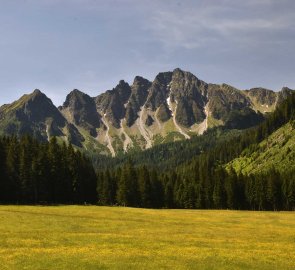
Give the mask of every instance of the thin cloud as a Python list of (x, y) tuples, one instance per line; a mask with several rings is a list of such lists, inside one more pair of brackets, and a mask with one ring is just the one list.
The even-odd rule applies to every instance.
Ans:
[(77, 88), (93, 96), (115, 86), (121, 78), (131, 83), (137, 74), (152, 80), (158, 72), (170, 70), (179, 67), (192, 72), (205, 81), (219, 83), (226, 82), (240, 88), (247, 88), (259, 85), (278, 90), (284, 84), (294, 89), (294, 68), (295, 56), (294, 52), (295, 40), (295, 1), (291, 0), (179, 0), (65, 0), (42, 0), (0, 1), (0, 71), (0, 88), (2, 104), (14, 100), (29, 89), (39, 88), (53, 99), (56, 104), (60, 104), (70, 90)]
[(164, 47), (169, 48), (184, 47), (182, 48), (191, 49), (203, 47), (211, 43), (216, 43), (224, 41), (238, 43), (246, 45), (255, 43), (263, 43), (272, 42), (277, 34), (281, 40), (280, 33), (286, 32), (286, 38), (289, 38), (289, 32), (294, 32), (295, 13), (288, 11), (288, 5), (285, 9), (281, 7), (285, 12), (276, 12), (275, 7), (276, 1), (269, 0), (261, 1), (243, 1), (247, 3), (236, 6), (236, 2), (242, 3), (239, 1), (230, 1), (220, 1), (218, 6), (215, 2), (209, 1), (203, 5), (198, 2), (195, 4), (181, 6), (177, 8), (163, 8), (154, 12), (146, 24), (146, 29), (150, 31), (153, 37), (161, 43)]

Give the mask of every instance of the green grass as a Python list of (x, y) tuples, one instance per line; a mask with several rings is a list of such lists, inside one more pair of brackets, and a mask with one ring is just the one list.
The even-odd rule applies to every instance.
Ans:
[[(110, 154), (110, 152), (108, 148), (104, 145), (98, 142), (97, 139), (91, 136), (88, 131), (83, 128), (79, 127), (77, 127), (79, 131), (83, 136), (85, 140), (82, 144), (87, 151), (91, 153), (102, 154), (106, 154), (106, 155)], [(82, 149), (78, 147), (79, 151), (80, 150)], [(97, 131), (99, 131), (98, 128)]]
[(272, 134), (266, 139), (261, 142), (254, 151), (244, 151), (240, 157), (235, 159), (228, 164), (227, 169), (231, 166), (239, 173), (245, 174), (267, 172), (273, 167), (282, 173), (294, 167), (295, 155), (295, 132), (294, 123), (288, 123), (276, 131)]
[(113, 207), (79, 206), (58, 206), (54, 207), (22, 206), (0, 206), (0, 261), (1, 269), (72, 269), (220, 269), (295, 269), (295, 214), (290, 212), (211, 211), (199, 210), (154, 210)]
[(210, 128), (224, 125), (223, 121), (221, 120), (215, 119), (213, 116), (209, 115), (208, 118), (208, 127), (210, 127)]

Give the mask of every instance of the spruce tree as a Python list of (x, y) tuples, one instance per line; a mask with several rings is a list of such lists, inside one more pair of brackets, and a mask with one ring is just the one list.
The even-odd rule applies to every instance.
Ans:
[(151, 185), (149, 173), (146, 167), (144, 166), (138, 170), (138, 182), (139, 190), (140, 206), (143, 207), (149, 208), (152, 207), (152, 187)]

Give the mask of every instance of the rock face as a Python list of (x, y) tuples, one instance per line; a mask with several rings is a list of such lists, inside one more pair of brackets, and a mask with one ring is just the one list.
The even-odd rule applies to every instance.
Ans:
[(143, 106), (146, 100), (148, 94), (148, 90), (151, 85), (151, 82), (139, 76), (136, 76), (133, 83), (131, 87), (131, 94), (129, 99), (126, 105), (126, 115), (125, 113), (126, 123), (129, 128), (133, 125), (138, 117), (138, 113), (140, 110), (141, 106)]
[(75, 144), (78, 146), (82, 146), (83, 137), (79, 132), (76, 127), (68, 123), (62, 114), (54, 105), (50, 99), (45, 96), (40, 90), (36, 89), (33, 93), (23, 96), (18, 100), (11, 104), (3, 105), (0, 109), (0, 135), (15, 135), (19, 136), (27, 134), (32, 135), (41, 140), (48, 140), (51, 136), (64, 137), (68, 137), (70, 142)]
[(67, 95), (66, 100), (61, 108), (60, 106), (59, 109), (68, 121), (68, 122), (72, 123), (77, 126), (81, 126), (83, 128), (88, 131), (91, 136), (96, 137), (97, 133), (96, 129), (99, 128), (102, 124), (100, 117), (97, 111), (94, 99), (87, 95), (76, 89), (71, 92), (71, 93)]
[(120, 128), (120, 120), (124, 118), (126, 111), (126, 105), (131, 94), (131, 88), (128, 83), (124, 82), (126, 81), (121, 80), (117, 86), (113, 89), (108, 91), (105, 93), (98, 96), (95, 100), (96, 104), (97, 104), (97, 108), (100, 113), (106, 115), (106, 119), (108, 120), (110, 124), (116, 128)]
[(76, 89), (69, 93), (63, 105), (57, 109), (50, 100), (37, 89), (30, 95), (25, 95), (11, 104), (0, 107), (0, 134), (15, 134), (19, 136), (28, 133), (42, 140), (47, 140), (52, 136), (56, 136), (77, 146), (86, 148), (87, 150), (114, 155), (132, 148), (145, 149), (155, 144), (188, 138), (195, 134), (201, 134), (209, 128), (222, 125), (232, 128), (243, 129), (257, 124), (264, 119), (264, 114), (270, 112), (293, 91), (286, 87), (278, 92), (262, 88), (255, 88), (248, 90), (239, 90), (229, 85), (224, 84), (220, 85), (207, 83), (199, 79), (191, 73), (176, 68), (173, 72), (163, 72), (158, 74), (152, 82), (137, 75), (131, 85), (121, 79), (116, 87), (96, 97), (91, 97)]

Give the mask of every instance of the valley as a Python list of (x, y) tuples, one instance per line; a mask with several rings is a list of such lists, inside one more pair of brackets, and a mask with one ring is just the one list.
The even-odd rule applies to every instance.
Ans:
[(295, 82), (294, 77), (295, 1), (289, 0), (240, 1), (118, 0), (19, 0), (15, 1), (0, 1), (1, 40), (0, 49), (0, 270), (190, 270), (295, 270)]

